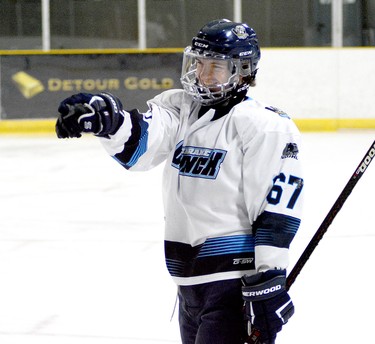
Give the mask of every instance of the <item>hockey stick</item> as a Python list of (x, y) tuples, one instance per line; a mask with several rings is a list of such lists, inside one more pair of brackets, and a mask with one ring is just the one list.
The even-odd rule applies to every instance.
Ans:
[[(364, 173), (375, 156), (375, 141), (374, 141), (349, 180), (334, 204), (328, 213), (320, 226), (289, 274), (286, 281), (286, 290), (288, 291), (295, 281), (297, 277), (324, 235), (349, 196), (357, 183)], [(248, 344), (255, 344), (259, 343), (259, 339), (260, 333), (257, 329), (253, 329), (249, 337), (246, 342)]]
[(308, 245), (289, 274), (286, 281), (286, 290), (289, 290), (309, 258), (315, 249), (333, 221), (336, 216), (351, 193), (357, 183), (362, 176), (373, 159), (375, 155), (375, 141), (374, 141), (349, 180), (334, 204), (328, 213)]

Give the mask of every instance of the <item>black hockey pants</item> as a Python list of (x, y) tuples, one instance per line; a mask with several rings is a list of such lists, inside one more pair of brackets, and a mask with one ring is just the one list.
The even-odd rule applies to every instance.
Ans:
[(243, 344), (245, 335), (245, 324), (243, 314), (243, 302), (241, 292), (241, 281), (238, 279), (215, 282), (191, 286), (181, 286), (178, 288), (179, 306), (179, 319), (181, 338), (183, 344)]

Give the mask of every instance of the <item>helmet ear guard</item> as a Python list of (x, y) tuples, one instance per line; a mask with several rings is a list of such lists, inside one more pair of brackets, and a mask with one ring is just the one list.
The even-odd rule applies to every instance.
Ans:
[[(217, 104), (247, 89), (251, 86), (255, 86), (255, 79), (257, 71), (257, 65), (260, 59), (260, 50), (257, 37), (255, 31), (246, 24), (232, 22), (226, 19), (215, 20), (205, 25), (192, 40), (192, 45), (185, 49), (181, 77), (181, 82), (186, 92), (199, 102), (205, 105), (212, 105)], [(219, 84), (211, 85), (215, 87), (206, 87), (198, 80), (196, 61), (198, 59), (227, 60), (231, 62), (231, 71), (227, 81)]]

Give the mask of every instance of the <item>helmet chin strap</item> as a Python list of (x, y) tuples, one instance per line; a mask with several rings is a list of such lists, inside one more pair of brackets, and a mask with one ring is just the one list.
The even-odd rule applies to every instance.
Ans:
[(232, 107), (237, 104), (241, 102), (246, 96), (249, 87), (243, 84), (230, 91), (231, 95), (217, 103), (210, 105), (206, 105), (209, 107), (214, 109), (218, 109), (227, 107), (229, 104), (231, 108)]

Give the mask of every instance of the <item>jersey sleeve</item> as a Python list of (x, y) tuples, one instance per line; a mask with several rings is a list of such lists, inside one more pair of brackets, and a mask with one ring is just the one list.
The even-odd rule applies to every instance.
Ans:
[(244, 162), (243, 166), (244, 184), (244, 193), (253, 233), (255, 240), (255, 266), (257, 271), (265, 271), (269, 269), (286, 269), (288, 265), (289, 247), (300, 225), (303, 199), (303, 187), (304, 183), (300, 158), (300, 133), (289, 118), (279, 118), (276, 125), (254, 134), (244, 146)]
[(109, 139), (101, 138), (101, 142), (108, 153), (119, 163), (127, 169), (140, 171), (150, 169), (158, 165), (166, 159), (172, 147), (172, 140), (177, 130), (179, 123), (180, 106), (183, 95), (179, 90), (170, 90), (161, 94), (148, 102), (149, 109), (146, 113), (141, 113), (137, 110), (125, 111), (123, 124), (115, 134), (110, 136)]

